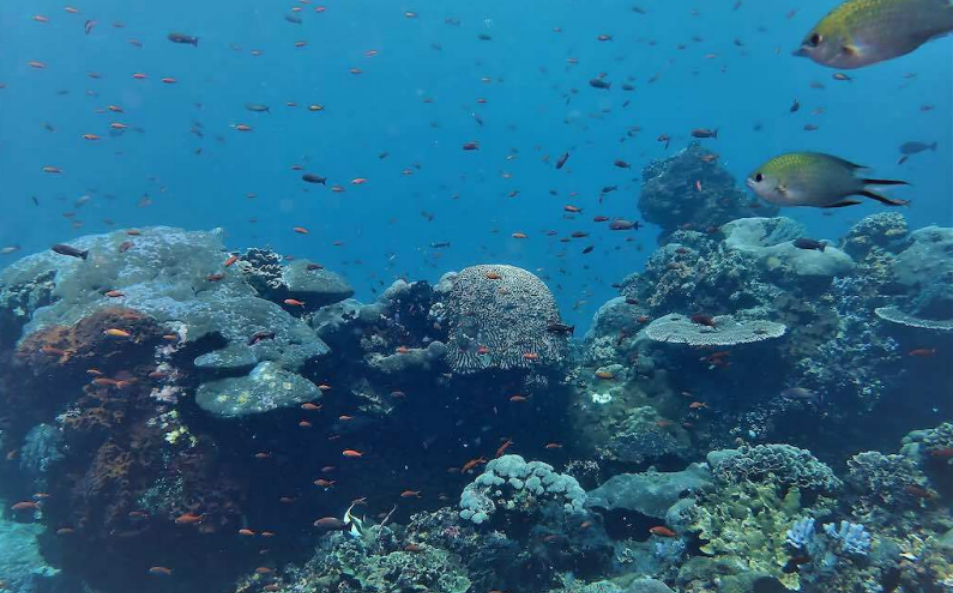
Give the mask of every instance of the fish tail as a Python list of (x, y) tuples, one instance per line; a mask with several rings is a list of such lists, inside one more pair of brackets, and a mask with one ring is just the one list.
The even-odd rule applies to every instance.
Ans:
[(199, 38), (197, 37), (195, 37), (192, 42), (193, 47), (197, 47), (199, 42)]
[[(938, 146), (938, 142), (936, 141), (931, 145), (930, 146), (930, 150), (935, 152), (936, 151)], [(953, 6), (952, 4), (951, 6)]]
[(78, 253), (79, 257), (83, 260), (86, 261), (89, 253), (89, 250), (85, 250)]
[(878, 179), (863, 179), (864, 184), (869, 185), (887, 186), (900, 185), (910, 185), (910, 183), (908, 182), (896, 180)]
[(714, 139), (718, 139), (718, 135), (719, 131), (720, 130), (716, 129), (713, 132), (712, 136)]
[(893, 199), (876, 193), (869, 190), (858, 192), (859, 195), (870, 198), (890, 206), (904, 206), (909, 204), (909, 200), (905, 200)]

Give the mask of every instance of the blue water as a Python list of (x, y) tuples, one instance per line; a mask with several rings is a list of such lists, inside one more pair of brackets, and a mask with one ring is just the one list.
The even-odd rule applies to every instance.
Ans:
[[(904, 211), (912, 228), (953, 219), (953, 76), (950, 40), (933, 41), (911, 56), (851, 73), (853, 82), (832, 81), (832, 71), (789, 54), (832, 3), (818, 0), (784, 3), (691, 2), (642, 0), (645, 16), (632, 12), (632, 3), (601, 0), (538, 2), (327, 2), (325, 13), (300, 3), (301, 25), (284, 20), (292, 5), (251, 2), (80, 2), (80, 14), (67, 14), (60, 3), (10, 0), (0, 10), (0, 246), (19, 245), (25, 254), (108, 228), (163, 224), (198, 229), (224, 227), (231, 247), (267, 244), (286, 254), (309, 257), (345, 274), (363, 299), (395, 277), (437, 279), (443, 272), (486, 261), (513, 263), (549, 277), (566, 319), (585, 326), (597, 306), (615, 293), (610, 284), (637, 270), (655, 245), (655, 228), (639, 230), (635, 243), (590, 221), (597, 214), (635, 219), (642, 166), (683, 148), (693, 127), (719, 128), (719, 140), (703, 141), (741, 181), (757, 165), (778, 152), (807, 149), (833, 153), (875, 168), (877, 176), (910, 180), (912, 205)], [(861, 217), (882, 207), (872, 202), (825, 216), (819, 211), (793, 210), (784, 213), (807, 223), (813, 236), (835, 238)], [(912, 139), (940, 146), (897, 166), (898, 144)], [(593, 237), (563, 244), (541, 232), (590, 230)], [(171, 44), (165, 36), (174, 30), (200, 37), (199, 47)], [(328, 178), (328, 187), (304, 184), (293, 164)], [(609, 91), (592, 88), (587, 82), (601, 73), (614, 84)], [(143, 129), (110, 137), (111, 121)], [(584, 215), (567, 221), (564, 204), (583, 206)], [(598, 205), (599, 189), (610, 184), (621, 188)], [(268, 104), (272, 113), (250, 113), (245, 103)], [(567, 150), (573, 154), (561, 172), (552, 163)], [(664, 132), (674, 139), (668, 152), (655, 138)], [(122, 115), (101, 112), (110, 103), (124, 108)], [(631, 162), (631, 171), (613, 167), (615, 158)], [(40, 171), (46, 164), (62, 168), (61, 176)], [(479, 151), (461, 150), (468, 141), (479, 141)], [(27, 66), (30, 59), (46, 63), (44, 71)], [(643, 129), (633, 138), (625, 138), (629, 125)], [(72, 204), (84, 194), (92, 198), (79, 209)], [(803, 107), (794, 115), (787, 110), (796, 98)], [(83, 33), (87, 19), (98, 21), (89, 35)], [(80, 137), (90, 132), (103, 137), (94, 143)], [(291, 231), (297, 225), (311, 230), (307, 237)], [(637, 87), (633, 93), (620, 89), (628, 79)], [(234, 124), (252, 125), (252, 132), (237, 132)], [(370, 180), (360, 187), (349, 184), (357, 176)], [(306, 110), (314, 102), (326, 107), (321, 113)], [(820, 126), (816, 133), (802, 130), (806, 122)], [(809, 89), (811, 81), (824, 82), (825, 90)], [(30, 20), (36, 14), (48, 16), (48, 24)], [(346, 187), (346, 193), (331, 193), (333, 183)], [(189, 132), (200, 124), (204, 139)], [(429, 247), (450, 240), (448, 250)]]

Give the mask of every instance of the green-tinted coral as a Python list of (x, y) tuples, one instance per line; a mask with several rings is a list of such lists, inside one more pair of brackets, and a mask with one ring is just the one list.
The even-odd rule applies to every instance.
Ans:
[(790, 489), (782, 499), (774, 486), (746, 484), (731, 486), (712, 493), (687, 513), (691, 522), (689, 528), (702, 541), (701, 550), (706, 555), (726, 561), (750, 573), (776, 577), (783, 583), (791, 588), (796, 588), (798, 584), (797, 573), (786, 574), (782, 571), (790, 557), (785, 545), (785, 532), (797, 518), (805, 514), (799, 489)]

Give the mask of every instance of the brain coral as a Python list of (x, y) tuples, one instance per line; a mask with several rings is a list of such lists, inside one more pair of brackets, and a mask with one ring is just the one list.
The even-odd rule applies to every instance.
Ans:
[(526, 369), (538, 367), (558, 368), (568, 356), (567, 337), (561, 333), (550, 331), (552, 324), (560, 323), (560, 315), (553, 296), (547, 286), (533, 274), (520, 268), (504, 265), (478, 265), (463, 270), (443, 284), (448, 291), (442, 303), (444, 319), (449, 333), (447, 361), (455, 373), (468, 374), (487, 369)]

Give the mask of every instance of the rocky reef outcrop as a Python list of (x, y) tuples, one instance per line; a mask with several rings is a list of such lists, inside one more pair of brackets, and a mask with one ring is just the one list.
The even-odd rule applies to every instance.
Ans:
[(646, 221), (657, 225), (663, 229), (663, 240), (677, 230), (711, 231), (732, 220), (755, 216), (774, 216), (778, 210), (776, 206), (763, 204), (750, 198), (745, 190), (737, 187), (736, 179), (718, 162), (718, 156), (698, 143), (694, 143), (674, 156), (652, 162), (642, 171), (642, 186), (638, 203), (639, 212)]

